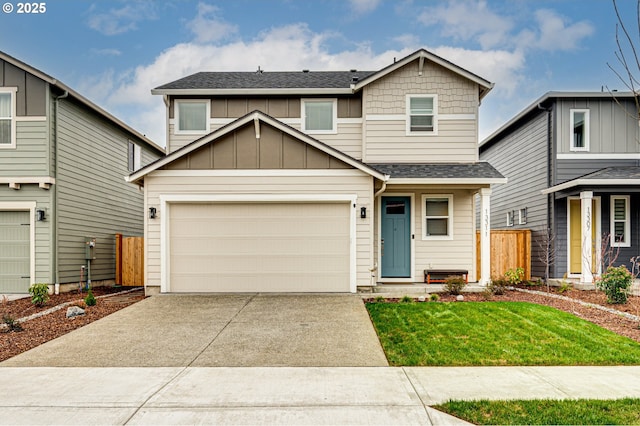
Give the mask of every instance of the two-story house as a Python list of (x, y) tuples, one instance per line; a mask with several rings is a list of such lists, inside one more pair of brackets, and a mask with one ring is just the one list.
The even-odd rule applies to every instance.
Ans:
[[(26, 293), (32, 283), (60, 284), (62, 288), (77, 287), (83, 265), (85, 281), (89, 273), (94, 284), (115, 278), (114, 234), (118, 232), (133, 235), (143, 234), (143, 193), (136, 187), (125, 182), (122, 177), (164, 155), (164, 150), (147, 138), (56, 79), (0, 51), (0, 293)], [(94, 247), (86, 254), (87, 241)]]
[(570, 277), (590, 285), (593, 281), (593, 275), (599, 273), (618, 255), (614, 265), (626, 264), (630, 268), (630, 257), (640, 254), (640, 235), (638, 230), (640, 222), (640, 132), (638, 114), (633, 93), (583, 92), (549, 92), (531, 104), (482, 142), (480, 148), (480, 159), (491, 162), (510, 181), (495, 189), (492, 201), (492, 228), (532, 228), (532, 268), (535, 275), (543, 277), (548, 262), (543, 260), (549, 252), (554, 255), (550, 267), (550, 278)]
[(378, 71), (302, 72), (201, 72), (155, 88), (151, 93), (163, 96), (167, 111), (168, 156), (130, 175), (129, 181), (145, 186), (146, 292), (233, 292), (252, 291), (303, 292), (355, 292), (357, 287), (388, 283), (422, 283), (425, 269), (467, 270), (469, 280), (476, 280), (476, 239), (474, 194), (481, 194), (483, 214), (487, 215), (482, 235), (483, 271), (489, 271), (489, 209), (491, 185), (506, 180), (487, 163), (478, 162), (478, 110), (481, 99), (492, 89), (492, 83), (427, 51), (422, 49)]

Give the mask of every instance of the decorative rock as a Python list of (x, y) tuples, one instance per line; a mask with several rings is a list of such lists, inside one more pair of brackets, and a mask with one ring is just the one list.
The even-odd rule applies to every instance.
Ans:
[(459, 295), (456, 297), (456, 301), (464, 301), (464, 297), (463, 295)]
[(85, 310), (77, 306), (72, 306), (67, 309), (66, 316), (68, 318), (72, 318), (80, 315), (84, 315), (85, 314)]
[(419, 296), (418, 299), (419, 302), (425, 302), (426, 299), (425, 296)]

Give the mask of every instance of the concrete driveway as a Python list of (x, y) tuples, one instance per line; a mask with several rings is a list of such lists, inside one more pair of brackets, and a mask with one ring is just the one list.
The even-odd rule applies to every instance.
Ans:
[(357, 295), (279, 295), (258, 293), (227, 295), (165, 295), (153, 296), (75, 331), (1, 363), (1, 367), (57, 367), (231, 367), (306, 366), (327, 367), (389, 366), (362, 301)]

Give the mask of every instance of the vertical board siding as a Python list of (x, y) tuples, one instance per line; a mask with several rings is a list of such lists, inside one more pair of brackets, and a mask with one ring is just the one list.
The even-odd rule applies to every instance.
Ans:
[[(535, 276), (544, 276), (544, 266), (539, 260), (541, 254), (539, 246), (543, 233), (547, 226), (547, 195), (543, 195), (540, 191), (548, 187), (547, 177), (548, 169), (547, 161), (548, 149), (548, 113), (540, 110), (514, 131), (503, 136), (487, 149), (481, 149), (480, 156), (481, 161), (487, 161), (509, 180), (506, 184), (495, 185), (492, 189), (491, 200), (491, 229), (506, 229), (506, 219), (508, 211), (516, 211), (514, 226), (507, 229), (532, 229), (532, 268), (531, 273)], [(527, 223), (523, 225), (518, 224), (518, 209), (527, 208)]]
[(561, 154), (573, 153), (570, 149), (571, 138), (570, 109), (589, 109), (589, 153), (640, 153), (640, 129), (638, 125), (637, 114), (633, 100), (619, 99), (619, 103), (610, 98), (579, 98), (577, 99), (557, 99), (557, 137), (558, 143), (557, 152)]
[(115, 278), (115, 232), (131, 235), (142, 235), (144, 215), (143, 206), (143, 193), (138, 187), (125, 182), (124, 176), (128, 175), (128, 142), (133, 139), (143, 150), (142, 161), (151, 161), (160, 155), (152, 151), (143, 142), (132, 137), (119, 128), (69, 101), (63, 101), (59, 103), (58, 141), (59, 169), (57, 174), (59, 227), (58, 234), (60, 283), (73, 282), (79, 280), (80, 268), (84, 263), (84, 238), (96, 237), (96, 260), (91, 263), (91, 280), (106, 280)]
[[(366, 176), (298, 177), (276, 177), (272, 176), (252, 177), (176, 177), (156, 176), (152, 173), (145, 178), (145, 185), (148, 196), (148, 206), (157, 206), (160, 218), (163, 213), (160, 209), (160, 195), (165, 194), (307, 194), (357, 194), (357, 211), (362, 207), (366, 207), (368, 211), (372, 211), (373, 178)], [(366, 219), (356, 218), (356, 253), (357, 285), (370, 285), (369, 269), (372, 265), (371, 254), (371, 237), (372, 215), (368, 214)], [(160, 229), (161, 219), (147, 221), (147, 250), (146, 255), (147, 261), (146, 286), (160, 286), (160, 243), (161, 233)]]
[(0, 149), (0, 177), (43, 176), (49, 176), (48, 128), (48, 121), (16, 121), (16, 149)]

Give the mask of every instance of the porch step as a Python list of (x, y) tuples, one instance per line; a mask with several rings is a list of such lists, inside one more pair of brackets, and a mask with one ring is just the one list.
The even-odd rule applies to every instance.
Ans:
[[(398, 298), (405, 296), (413, 296), (418, 297), (421, 295), (428, 295), (432, 293), (445, 293), (444, 284), (431, 284), (417, 283), (415, 284), (379, 284), (375, 286), (368, 286), (358, 287), (358, 292), (365, 298), (373, 297)], [(486, 288), (478, 283), (470, 283), (464, 287), (463, 292), (481, 292)]]

